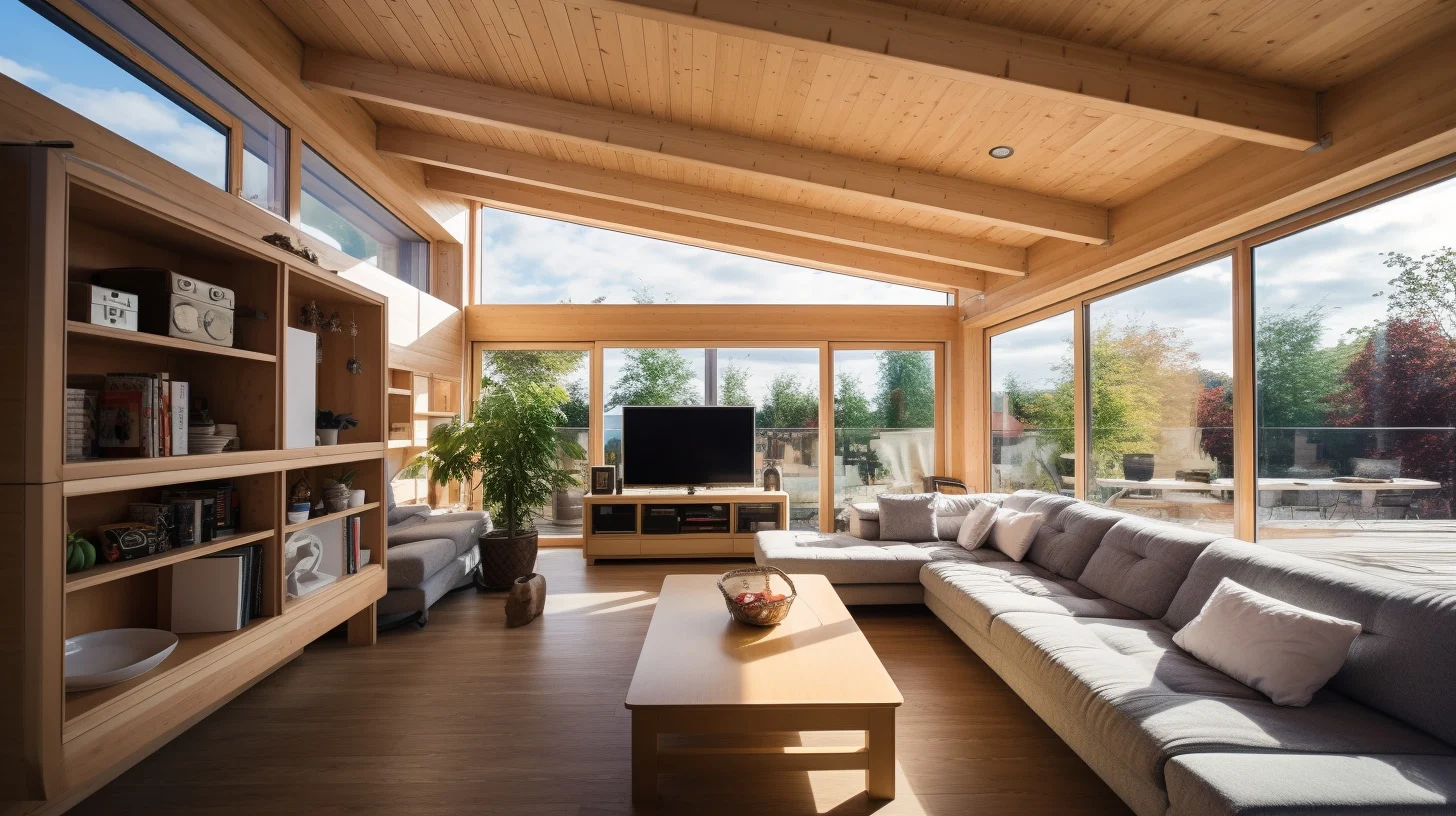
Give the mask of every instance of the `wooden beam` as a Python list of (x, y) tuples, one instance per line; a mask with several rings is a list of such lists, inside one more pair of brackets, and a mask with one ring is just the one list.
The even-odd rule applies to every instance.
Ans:
[(573, 4), (589, 7), (599, 15), (615, 13), (760, 41), (875, 66), (923, 73), (1117, 114), (1121, 114), (1287, 149), (1306, 150), (1319, 140), (1316, 93), (1052, 38), (861, 0), (579, 0)]
[(924, 230), (871, 219), (824, 212), (811, 208), (729, 193), (622, 172), (554, 160), (432, 134), (381, 125), (376, 139), (381, 153), (445, 168), (653, 209), (899, 255), (905, 257), (1017, 276), (1026, 274), (1026, 249)]
[(426, 173), (426, 185), (431, 189), (479, 201), (497, 208), (823, 270), (949, 292), (957, 288), (984, 290), (984, 272), (819, 241), (814, 241), (732, 224), (633, 206), (476, 175), (432, 168)]
[(1112, 215), (1118, 241), (1108, 247), (1064, 250), (1044, 241), (1030, 248), (1031, 273), (1007, 286), (989, 286), (985, 297), (968, 303), (967, 319), (984, 326), (1008, 320), (1234, 238), (1410, 170), (1456, 154), (1456, 84), (1450, 83), (1451, 43), (1438, 40), (1395, 61), (1374, 73), (1333, 89), (1325, 95), (1324, 109), (1335, 143), (1329, 150), (1298, 155), (1260, 145), (1243, 145), (1119, 208)]
[[(748, 344), (763, 345), (819, 346), (821, 355), (821, 372), (827, 372), (827, 361), (831, 360), (826, 338), (858, 343), (893, 344), (952, 341), (960, 332), (955, 306), (726, 304), (490, 304), (465, 307), (466, 333), (472, 342), (519, 343), (548, 342), (565, 343), (699, 345), (707, 343), (725, 347)], [(833, 378), (821, 375), (821, 382), (832, 395)], [(829, 401), (822, 401), (821, 410), (833, 411)]]
[(1090, 244), (1105, 244), (1109, 233), (1104, 208), (1028, 192), (872, 162), (575, 103), (309, 48), (306, 52), (301, 76), (312, 86), (379, 103), (657, 160), (671, 159), (712, 170), (732, 172), (831, 194), (872, 205), (892, 204), (925, 212)]

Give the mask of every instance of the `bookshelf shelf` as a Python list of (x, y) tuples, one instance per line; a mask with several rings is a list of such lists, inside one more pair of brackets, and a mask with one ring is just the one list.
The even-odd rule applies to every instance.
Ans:
[(275, 529), (239, 533), (215, 539), (207, 543), (172, 549), (162, 553), (132, 560), (98, 565), (87, 571), (67, 575), (65, 585), (67, 593), (171, 565), (202, 556), (269, 538), (274, 535)]
[(403, 396), (408, 397), (412, 396), (412, 391), (408, 388), (400, 388), (392, 387), (387, 389), (387, 393), (393, 396)]
[(376, 458), (383, 450), (382, 443), (371, 442), (331, 446), (278, 450), (252, 450), (170, 457), (103, 459), (64, 464), (62, 473), (66, 483), (66, 496), (198, 480), (221, 479), (277, 470), (279, 462), (300, 463), (304, 465), (324, 465)]
[(418, 416), (437, 418), (447, 418), (456, 416), (460, 412), (456, 411), (417, 411), (414, 413)]
[(344, 511), (324, 515), (295, 524), (289, 524), (284, 526), (283, 530), (285, 534), (292, 533), (327, 522), (359, 514), (380, 507), (380, 502), (367, 502), (359, 507), (350, 508)]
[(229, 347), (225, 347), (137, 331), (129, 331), (68, 320), (66, 326), (68, 335), (111, 341), (152, 346), (195, 354), (211, 355), (272, 364), (276, 362), (276, 355)]

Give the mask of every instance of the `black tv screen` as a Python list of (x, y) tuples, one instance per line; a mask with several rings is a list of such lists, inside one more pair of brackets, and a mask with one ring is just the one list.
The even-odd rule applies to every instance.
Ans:
[(623, 484), (633, 487), (669, 486), (719, 486), (752, 485), (754, 481), (754, 453), (755, 409), (751, 407), (652, 407), (631, 406), (623, 408)]

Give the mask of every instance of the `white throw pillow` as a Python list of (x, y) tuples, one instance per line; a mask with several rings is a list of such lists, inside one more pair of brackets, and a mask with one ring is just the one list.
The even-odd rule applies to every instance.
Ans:
[(1268, 696), (1277, 705), (1305, 707), (1311, 700), (1314, 693), (1333, 677), (1344, 663), (1353, 640), (1362, 632), (1362, 624), (1303, 609), (1249, 589), (1226, 577), (1221, 580), (1198, 615), (1174, 635), (1174, 642), (1203, 662)]
[(998, 508), (995, 514), (995, 520), (991, 531), (990, 542), (993, 547), (1019, 563), (1025, 557), (1043, 521), (1043, 514), (1021, 512), (1005, 508)]
[(980, 502), (971, 508), (961, 525), (956, 538), (956, 543), (967, 550), (975, 550), (984, 545), (988, 539), (995, 523), (998, 509), (996, 505), (986, 502)]

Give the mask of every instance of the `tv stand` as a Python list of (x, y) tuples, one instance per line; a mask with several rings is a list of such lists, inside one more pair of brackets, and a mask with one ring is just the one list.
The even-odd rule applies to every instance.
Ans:
[(584, 497), (583, 554), (589, 566), (601, 559), (680, 558), (751, 558), (754, 552), (754, 534), (760, 530), (789, 528), (789, 505), (787, 492), (747, 488), (721, 489), (691, 487), (674, 489), (627, 490), (620, 494), (591, 494)]

